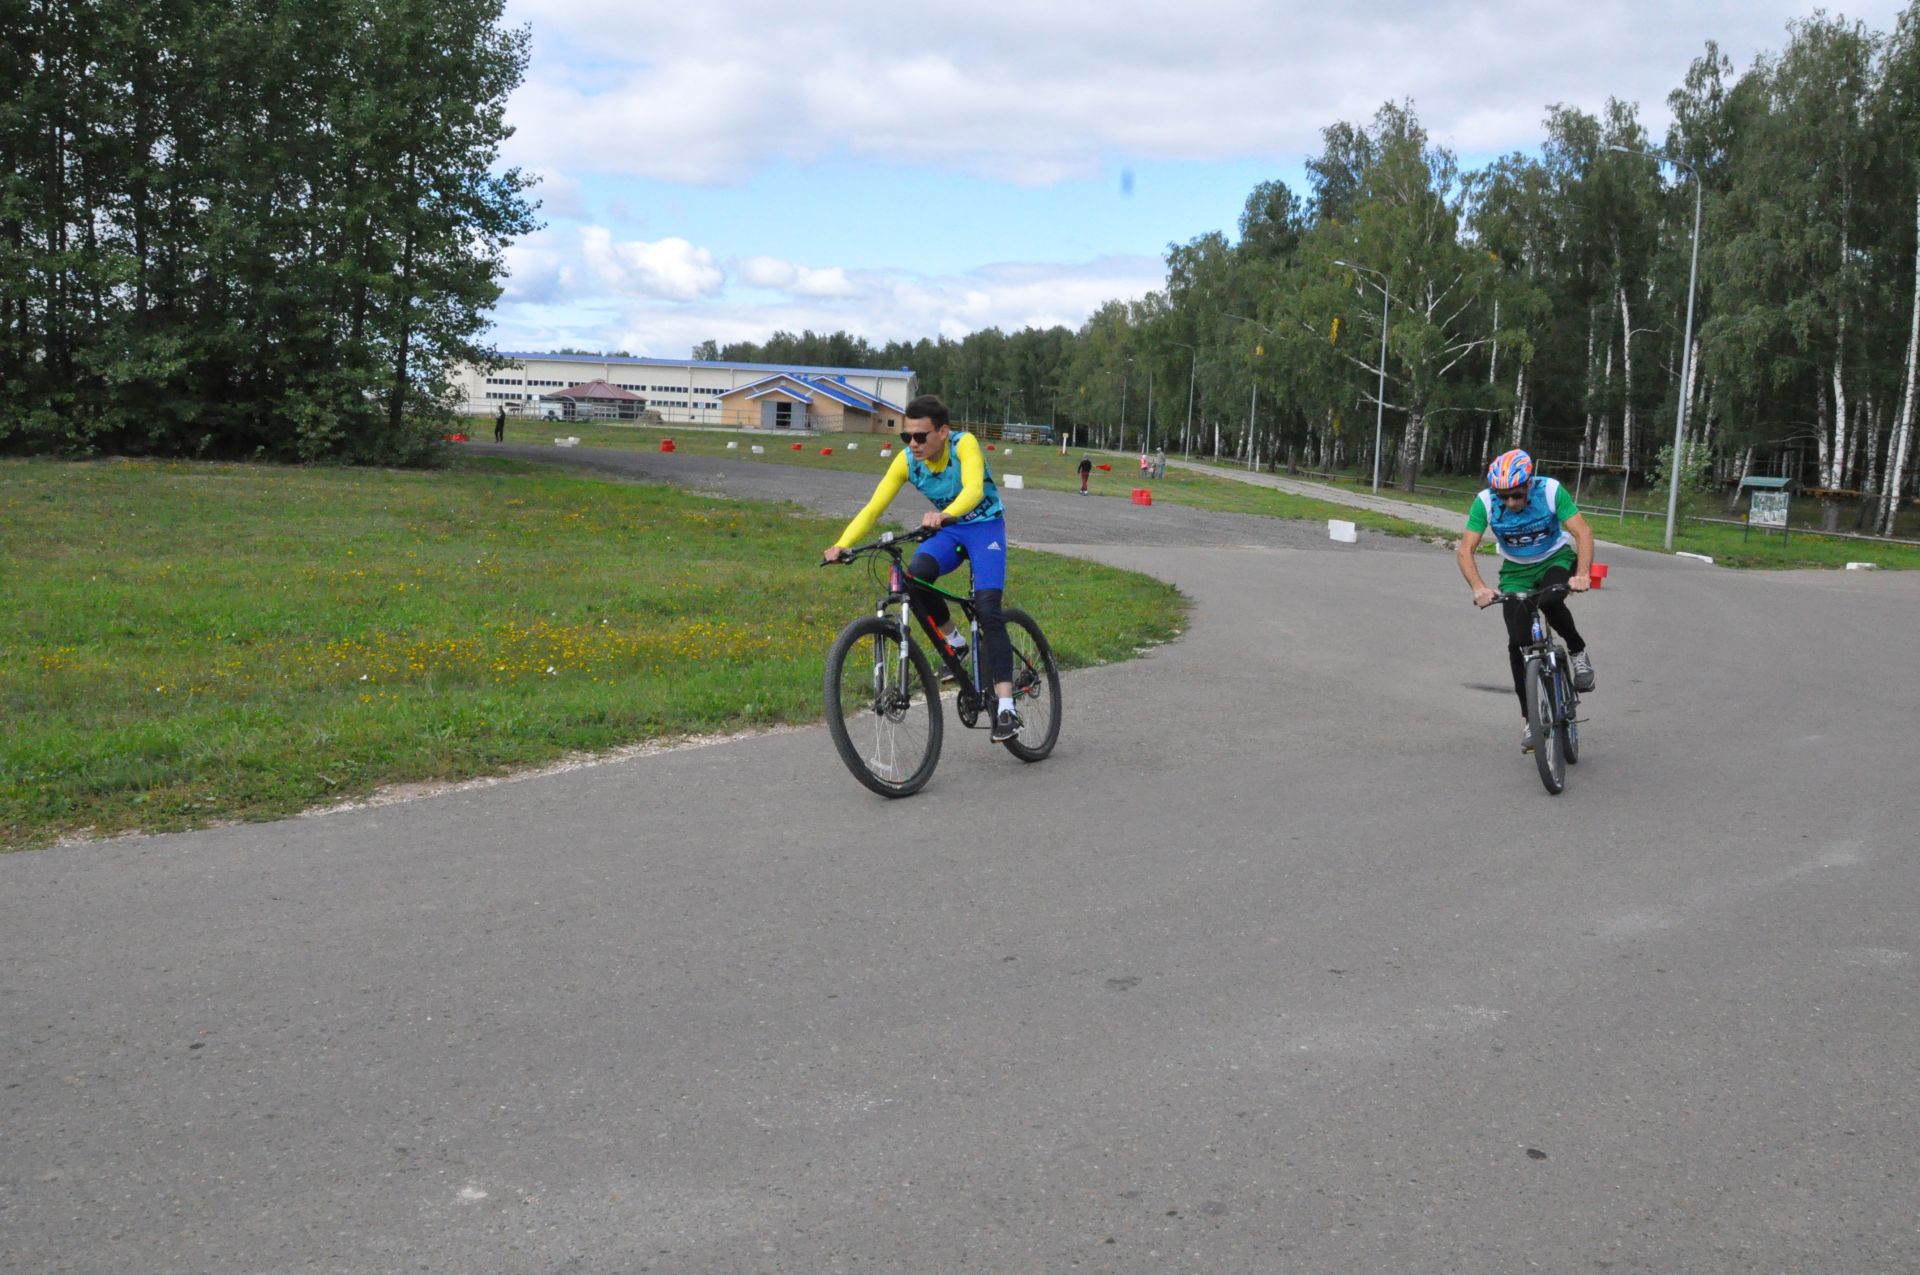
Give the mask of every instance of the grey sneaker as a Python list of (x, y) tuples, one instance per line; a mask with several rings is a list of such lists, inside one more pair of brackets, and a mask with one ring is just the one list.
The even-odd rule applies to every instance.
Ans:
[(1583, 693), (1593, 690), (1595, 683), (1594, 668), (1588, 652), (1584, 650), (1571, 655), (1570, 659), (1573, 675), (1574, 688)]
[(1008, 709), (997, 712), (991, 735), (991, 742), (1005, 742), (1014, 738), (1019, 734), (1023, 724), (1018, 714), (1014, 710)]
[(1534, 749), (1533, 732), (1530, 724), (1523, 724), (1523, 728), (1521, 744), (1521, 750), (1523, 754), (1532, 753)]
[[(964, 636), (957, 635), (949, 644), (955, 659), (964, 665), (968, 659), (970, 644)], [(944, 660), (937, 660), (939, 681), (950, 683), (955, 681), (955, 675)]]

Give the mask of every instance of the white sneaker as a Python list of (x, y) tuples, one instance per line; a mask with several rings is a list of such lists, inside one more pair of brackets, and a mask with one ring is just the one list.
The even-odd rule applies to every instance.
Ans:
[[(970, 644), (964, 637), (957, 635), (949, 641), (955, 659), (964, 665), (968, 657)], [(954, 682), (956, 678), (950, 666), (943, 660), (938, 660), (938, 677), (941, 682)]]
[(1594, 668), (1589, 654), (1585, 649), (1570, 656), (1574, 686), (1576, 690), (1583, 693), (1591, 691), (1595, 684)]
[(1523, 724), (1523, 730), (1521, 744), (1521, 750), (1523, 754), (1534, 752), (1534, 745), (1532, 728), (1530, 724)]

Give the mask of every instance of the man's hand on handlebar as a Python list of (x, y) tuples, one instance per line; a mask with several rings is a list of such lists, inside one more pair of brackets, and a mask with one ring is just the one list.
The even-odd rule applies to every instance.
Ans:
[(930, 510), (924, 515), (920, 525), (925, 531), (932, 532), (940, 530), (945, 524), (945, 516), (940, 510)]
[(1476, 608), (1484, 609), (1495, 601), (1497, 595), (1493, 589), (1481, 585), (1474, 588), (1473, 593), (1473, 601)]
[(1589, 574), (1575, 574), (1567, 582), (1569, 589), (1573, 592), (1585, 592), (1591, 588), (1591, 578)]
[(823, 554), (823, 562), (830, 563), (840, 561), (848, 556), (848, 551), (837, 543), (826, 548)]

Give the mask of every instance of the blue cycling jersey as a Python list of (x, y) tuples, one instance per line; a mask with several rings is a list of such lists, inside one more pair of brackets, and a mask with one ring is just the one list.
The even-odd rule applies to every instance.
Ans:
[(1487, 490), (1479, 492), (1475, 508), (1469, 511), (1468, 531), (1491, 530), (1499, 554), (1509, 562), (1526, 565), (1543, 563), (1574, 542), (1563, 521), (1578, 511), (1558, 480), (1540, 476), (1531, 482), (1528, 503), (1519, 509), (1512, 509)]
[[(958, 451), (961, 441), (973, 437), (963, 431), (953, 431), (947, 461), (942, 469), (935, 471), (919, 460), (909, 457), (907, 480), (931, 501), (935, 508), (944, 509), (960, 495), (963, 483)], [(983, 493), (980, 502), (956, 520), (960, 524), (986, 521), (1004, 516), (1004, 509), (989, 467), (985, 465), (983, 453)]]

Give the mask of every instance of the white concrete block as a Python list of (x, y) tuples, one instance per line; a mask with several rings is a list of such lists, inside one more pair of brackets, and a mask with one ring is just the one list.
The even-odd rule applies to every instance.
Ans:
[(764, 446), (757, 444), (753, 444), (751, 447), (751, 454), (759, 455), (765, 452)]
[(1354, 522), (1344, 520), (1328, 519), (1328, 533), (1331, 540), (1343, 543), (1357, 543), (1357, 528)]
[(1024, 489), (1023, 476), (1014, 474), (1007, 474), (1002, 476), (1000, 485), (1010, 490), (1019, 490)]
[(738, 441), (728, 441), (726, 445), (726, 449), (733, 450), (738, 449)]
[(1707, 564), (1712, 565), (1714, 561), (1712, 557), (1705, 555), (1684, 551), (1677, 551), (1675, 556), (1699, 561)]
[(1873, 562), (1849, 562), (1845, 564), (1845, 570), (1879, 570), (1878, 564)]

